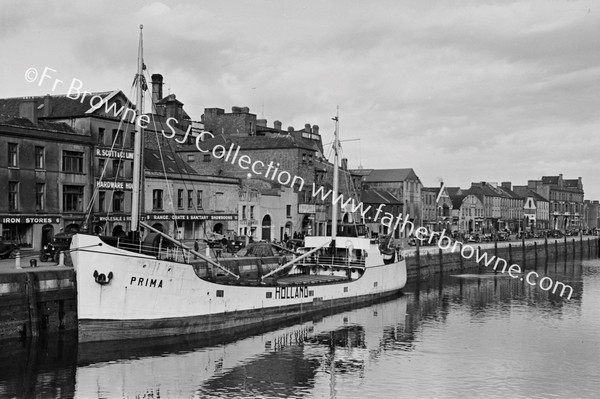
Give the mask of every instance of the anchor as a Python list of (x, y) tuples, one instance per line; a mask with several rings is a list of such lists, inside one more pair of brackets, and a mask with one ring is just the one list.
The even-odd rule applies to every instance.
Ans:
[(93, 276), (95, 278), (95, 282), (101, 285), (105, 285), (110, 283), (110, 282), (113, 277), (113, 273), (109, 272), (107, 277), (104, 273), (98, 273), (95, 269)]

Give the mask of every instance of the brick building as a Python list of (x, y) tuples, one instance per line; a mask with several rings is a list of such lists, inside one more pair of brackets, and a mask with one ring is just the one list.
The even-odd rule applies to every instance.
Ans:
[(527, 185), (529, 189), (536, 192), (549, 200), (550, 204), (550, 228), (563, 230), (574, 229), (579, 229), (584, 227), (584, 191), (581, 177), (574, 179), (564, 179), (562, 173), (557, 176), (543, 176), (541, 180), (529, 180)]

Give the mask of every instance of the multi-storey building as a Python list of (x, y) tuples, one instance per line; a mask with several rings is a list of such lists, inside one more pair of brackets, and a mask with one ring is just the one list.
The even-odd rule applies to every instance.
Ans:
[[(363, 190), (360, 197), (363, 207), (363, 211), (365, 211), (364, 221), (367, 227), (374, 237), (390, 234), (390, 226), (381, 223), (385, 213), (391, 214), (393, 219), (402, 214), (402, 201), (393, 194), (387, 191), (379, 190)], [(393, 237), (399, 240), (401, 225), (393, 231)], [(381, 211), (378, 216), (377, 212), (379, 208)], [(394, 219), (394, 224), (391, 228), (395, 226), (396, 219)]]
[(462, 194), (454, 194), (450, 195), (453, 204), (452, 215), (453, 222), (451, 228), (448, 230), (457, 231), (464, 233), (478, 233), (482, 232), (482, 224), (484, 220), (484, 205), (478, 196), (467, 193), (465, 189)]
[[(285, 131), (281, 129), (281, 122), (275, 121), (273, 127), (268, 127), (266, 119), (256, 119), (256, 115), (251, 113), (247, 107), (232, 107), (232, 113), (227, 113), (219, 108), (206, 108), (202, 119), (203, 129), (212, 134), (204, 135), (202, 143), (182, 143), (177, 151), (198, 173), (238, 177), (244, 182), (256, 182), (257, 194), (256, 215), (261, 215), (256, 228), (252, 226), (239, 226), (253, 233), (255, 239), (267, 239), (266, 231), (271, 231), (270, 239), (282, 239), (286, 233), (290, 237), (294, 232), (306, 234), (327, 234), (327, 227), (331, 222), (330, 205), (331, 197), (321, 201), (321, 195), (313, 195), (322, 185), (326, 193), (331, 188), (333, 165), (323, 157), (323, 146), (318, 126), (307, 124), (300, 131), (290, 127)], [(347, 199), (352, 193), (349, 174), (343, 164), (340, 169), (340, 191)], [(269, 211), (276, 209), (268, 202), (275, 198), (279, 201), (284, 201), (285, 212)], [(340, 208), (339, 221), (348, 219), (347, 210)]]
[(422, 183), (412, 168), (404, 169), (356, 169), (351, 171), (353, 175), (361, 176), (362, 190), (377, 190), (389, 192), (402, 201), (402, 207), (405, 217), (417, 226), (422, 225), (423, 220), (422, 215), (422, 200), (421, 193)]
[(39, 249), (53, 237), (59, 230), (70, 231), (78, 231), (81, 227), (87, 204), (91, 197), (92, 188), (88, 178), (90, 172), (92, 143), (89, 133), (77, 131), (64, 123), (52, 123), (39, 118), (40, 107), (46, 104), (40, 104), (37, 98), (17, 99), (0, 99), (0, 137), (0, 190), (5, 194), (0, 197), (0, 226), (3, 237), (24, 247)]
[(422, 187), (421, 190), (422, 215), (423, 221), (423, 225), (432, 231), (441, 231), (445, 229), (450, 232), (452, 221), (452, 216), (451, 212), (453, 207), (453, 203), (444, 184), (442, 182), (439, 187)]
[(520, 196), (523, 198), (523, 211), (524, 215), (525, 229), (531, 231), (538, 229), (549, 229), (549, 201), (541, 195), (534, 191), (529, 190), (527, 186), (513, 186), (513, 190)]
[(583, 205), (584, 207), (584, 192), (581, 176), (577, 179), (563, 179), (563, 174), (556, 176), (543, 176), (541, 180), (528, 180), (528, 188), (536, 192), (549, 200), (550, 204), (550, 228), (565, 230), (579, 228), (583, 228), (584, 224)]
[(596, 229), (599, 227), (600, 205), (599, 200), (584, 200), (584, 212), (585, 218), (584, 229)]
[(466, 190), (465, 194), (473, 194), (480, 200), (483, 205), (484, 209), (483, 219), (481, 228), (483, 233), (487, 233), (500, 230), (504, 227), (502, 219), (502, 201), (503, 195), (496, 188), (495, 183), (480, 182), (476, 183), (472, 183), (471, 188)]
[(512, 182), (502, 182), (498, 189), (503, 198), (502, 201), (502, 214), (503, 226), (511, 231), (516, 232), (525, 228), (524, 216), (523, 197), (512, 190)]

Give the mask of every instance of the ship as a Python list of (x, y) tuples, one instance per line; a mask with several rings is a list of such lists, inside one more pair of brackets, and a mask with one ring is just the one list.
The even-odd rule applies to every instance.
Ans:
[[(343, 309), (398, 295), (407, 282), (406, 262), (399, 248), (392, 245), (391, 236), (371, 238), (365, 224), (353, 223), (338, 224), (338, 204), (332, 202), (331, 235), (305, 237), (303, 247), (285, 256), (267, 256), (213, 259), (189, 247), (176, 238), (155, 229), (141, 220), (140, 204), (143, 150), (143, 125), (138, 123), (134, 141), (131, 230), (126, 237), (111, 237), (81, 232), (74, 235), (71, 242), (70, 253), (76, 274), (79, 342), (137, 339), (196, 334), (217, 335), (229, 331), (248, 329), (312, 317), (320, 313)], [(143, 74), (142, 31), (140, 26), (140, 42), (138, 57), (136, 114), (143, 115)], [(335, 117), (333, 191), (332, 199), (337, 197), (339, 182), (338, 150), (339, 146), (339, 110)]]

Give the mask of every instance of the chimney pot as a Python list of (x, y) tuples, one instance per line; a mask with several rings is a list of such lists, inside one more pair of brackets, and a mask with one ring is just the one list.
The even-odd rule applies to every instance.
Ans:
[(306, 123), (305, 126), (305, 132), (310, 133), (312, 132), (311, 125), (308, 123)]
[(315, 134), (319, 134), (319, 126), (317, 125), (313, 125), (312, 128), (312, 133)]

